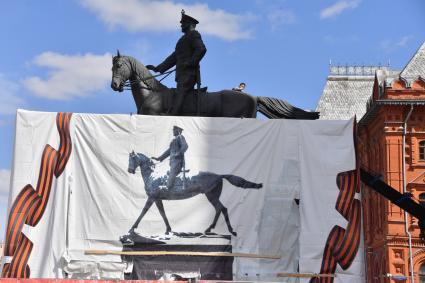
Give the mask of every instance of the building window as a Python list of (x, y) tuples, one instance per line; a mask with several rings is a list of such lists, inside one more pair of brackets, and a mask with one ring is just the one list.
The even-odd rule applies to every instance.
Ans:
[(421, 193), (419, 196), (419, 202), (421, 205), (425, 206), (425, 193)]
[(421, 283), (425, 283), (425, 263), (423, 263), (420, 265), (419, 272), (419, 282)]
[(419, 142), (419, 160), (424, 161), (425, 161), (425, 140), (423, 140)]

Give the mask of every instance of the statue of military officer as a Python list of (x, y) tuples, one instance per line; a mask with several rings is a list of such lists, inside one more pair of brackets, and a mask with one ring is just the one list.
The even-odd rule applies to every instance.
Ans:
[(145, 66), (152, 71), (163, 73), (172, 67), (176, 66), (175, 80), (177, 84), (176, 94), (172, 104), (173, 104), (171, 111), (168, 112), (174, 116), (179, 114), (185, 95), (193, 92), (195, 84), (200, 82), (200, 75), (199, 64), (207, 50), (202, 40), (200, 33), (194, 29), (199, 22), (195, 19), (185, 14), (183, 9), (180, 24), (181, 22), (181, 29), (184, 34), (178, 41), (175, 47), (175, 51), (160, 64), (157, 66), (149, 65)]
[(177, 126), (173, 126), (173, 133), (174, 137), (170, 144), (169, 148), (160, 156), (156, 158), (157, 157), (152, 157), (152, 159), (156, 160), (161, 162), (168, 157), (170, 157), (170, 167), (169, 174), (167, 182), (167, 188), (170, 189), (174, 186), (175, 180), (178, 174), (184, 170), (185, 165), (184, 154), (188, 148), (187, 142), (182, 134), (183, 129)]

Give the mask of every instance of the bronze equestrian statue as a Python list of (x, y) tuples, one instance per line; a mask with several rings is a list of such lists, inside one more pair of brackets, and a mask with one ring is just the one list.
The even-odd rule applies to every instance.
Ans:
[(181, 29), (184, 34), (178, 41), (175, 48), (175, 51), (156, 67), (152, 65), (147, 65), (146, 68), (155, 72), (163, 73), (176, 65), (176, 70), (175, 79), (177, 86), (171, 109), (169, 114), (174, 116), (180, 114), (180, 111), (184, 98), (192, 92), (196, 83), (199, 89), (200, 83), (200, 69), (199, 64), (207, 50), (202, 40), (200, 33), (194, 29), (199, 22), (195, 19), (185, 14), (185, 10), (182, 10), (181, 25)]
[[(182, 10), (181, 27), (184, 34), (177, 43), (174, 52), (163, 62), (157, 66), (149, 65), (145, 66), (133, 57), (123, 56), (118, 52), (113, 59), (111, 89), (122, 92), (125, 87), (130, 87), (136, 104), (138, 114), (149, 115), (168, 115), (191, 116), (256, 118), (257, 111), (269, 118), (278, 119), (306, 119), (311, 120), (318, 119), (320, 113), (305, 111), (293, 106), (281, 99), (266, 97), (255, 97), (241, 91), (233, 90), (224, 90), (217, 92), (206, 92), (206, 88), (200, 90), (200, 80), (199, 63), (206, 52), (201, 36), (195, 29), (197, 20), (187, 15)], [(151, 74), (149, 70), (169, 75), (172, 71), (165, 72), (176, 65), (176, 76), (177, 88), (168, 88), (159, 81)], [(197, 83), (197, 90), (193, 88)]]

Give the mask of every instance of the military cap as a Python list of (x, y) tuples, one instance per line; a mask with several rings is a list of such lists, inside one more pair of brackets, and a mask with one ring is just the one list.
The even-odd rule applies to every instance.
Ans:
[(181, 15), (181, 19), (180, 23), (184, 23), (197, 24), (200, 22), (194, 18), (190, 16), (186, 15), (184, 10), (182, 10)]
[(173, 130), (179, 130), (177, 131), (182, 132), (183, 130), (183, 129), (177, 126), (173, 126)]

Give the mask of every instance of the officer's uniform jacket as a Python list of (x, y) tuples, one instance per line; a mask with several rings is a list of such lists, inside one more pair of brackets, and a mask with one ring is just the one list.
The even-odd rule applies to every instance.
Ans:
[(162, 161), (169, 156), (170, 158), (170, 165), (173, 166), (177, 161), (177, 163), (184, 162), (184, 154), (188, 148), (187, 142), (183, 136), (184, 135), (178, 135), (171, 141), (169, 149), (166, 150), (162, 155), (158, 157), (159, 161)]
[(169, 56), (160, 64), (156, 67), (158, 71), (162, 73), (174, 66), (176, 66), (176, 72), (175, 81), (182, 83), (187, 80), (197, 76), (199, 69), (199, 63), (207, 51), (199, 32), (195, 30), (193, 30), (184, 34), (178, 41), (175, 48), (175, 51)]

